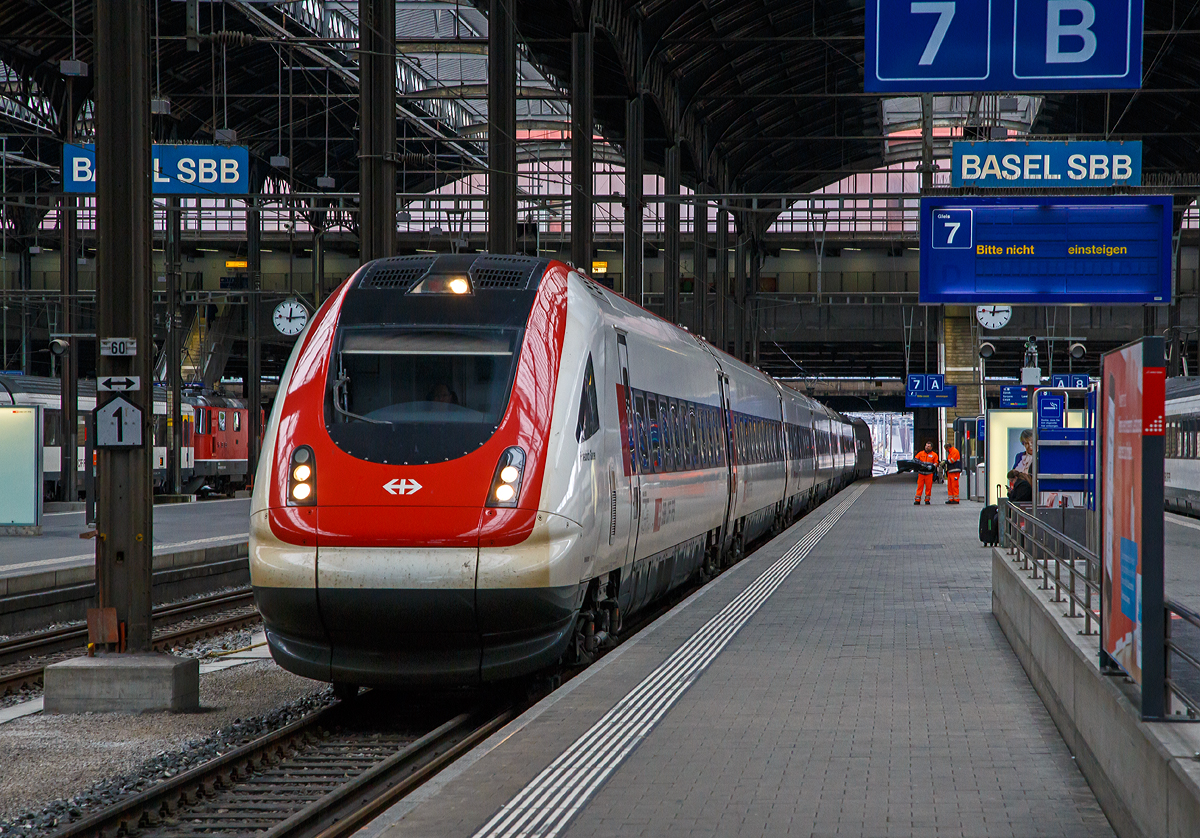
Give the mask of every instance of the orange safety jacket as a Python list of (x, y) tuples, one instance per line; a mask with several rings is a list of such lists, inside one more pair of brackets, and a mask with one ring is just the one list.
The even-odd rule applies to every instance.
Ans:
[(927, 469), (921, 469), (918, 473), (932, 474), (934, 466), (940, 461), (937, 452), (926, 452), (923, 450), (916, 454), (915, 459), (920, 462), (927, 464)]
[(956, 472), (961, 471), (961, 454), (955, 447), (951, 446), (947, 453), (947, 464), (949, 472)]

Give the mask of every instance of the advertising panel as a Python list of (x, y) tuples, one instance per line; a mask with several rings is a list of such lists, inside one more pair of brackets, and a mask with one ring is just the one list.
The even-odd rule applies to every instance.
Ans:
[(1102, 364), (1101, 397), (1102, 468), (1101, 473), (1101, 643), (1103, 664), (1116, 665), (1142, 688), (1142, 717), (1157, 718), (1164, 713), (1163, 502), (1165, 383), (1164, 339), (1146, 338), (1104, 355)]
[[(1006, 496), (1021, 478), (1016, 473), (1031, 475), (1032, 468), (1034, 411), (1030, 409), (993, 409), (986, 412), (986, 467), (985, 471), (987, 504), (995, 504)], [(1067, 410), (1066, 415), (1069, 426), (1082, 427), (1087, 419), (1083, 410)]]
[(1172, 198), (1168, 196), (1113, 196), (982, 196), (926, 197), (920, 199), (920, 303), (925, 304), (1170, 304), (1172, 289)]
[(1077, 142), (1059, 142), (979, 141), (975, 142), (954, 142), (953, 149), (952, 187), (1004, 188), (1017, 187), (1050, 188), (1069, 186), (1108, 187), (1116, 185), (1142, 185), (1142, 145), (1140, 141), (1120, 142), (1093, 141)]

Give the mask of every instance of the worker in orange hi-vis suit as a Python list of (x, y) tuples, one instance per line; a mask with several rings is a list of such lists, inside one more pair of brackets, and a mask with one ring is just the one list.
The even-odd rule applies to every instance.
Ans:
[(945, 504), (959, 504), (959, 482), (962, 466), (961, 453), (948, 441), (944, 446), (946, 451), (946, 474), (948, 497)]
[(914, 504), (920, 504), (922, 493), (924, 494), (925, 503), (930, 505), (932, 490), (934, 469), (939, 461), (938, 455), (934, 450), (934, 444), (930, 442), (925, 442), (924, 450), (917, 453), (915, 459), (921, 464), (918, 468), (917, 494)]

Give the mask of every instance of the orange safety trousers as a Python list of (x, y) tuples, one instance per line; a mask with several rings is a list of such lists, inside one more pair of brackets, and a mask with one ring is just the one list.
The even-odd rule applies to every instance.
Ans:
[(959, 485), (960, 473), (953, 472), (947, 474), (947, 488), (949, 500), (959, 500)]
[(916, 499), (919, 501), (923, 493), (926, 500), (930, 499), (932, 493), (933, 479), (933, 474), (918, 474)]

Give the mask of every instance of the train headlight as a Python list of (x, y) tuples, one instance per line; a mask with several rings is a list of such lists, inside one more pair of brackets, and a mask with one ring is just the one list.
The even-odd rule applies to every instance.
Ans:
[(517, 507), (525, 461), (525, 452), (519, 447), (514, 446), (506, 449), (500, 458), (493, 477), (486, 502), (487, 507)]
[(460, 275), (434, 275), (426, 278), (415, 285), (406, 293), (414, 295), (431, 294), (464, 295), (473, 294), (473, 288), (469, 277)]
[(299, 446), (293, 451), (289, 474), (289, 485), (287, 502), (289, 506), (307, 506), (315, 503), (315, 458), (311, 448), (307, 446)]

